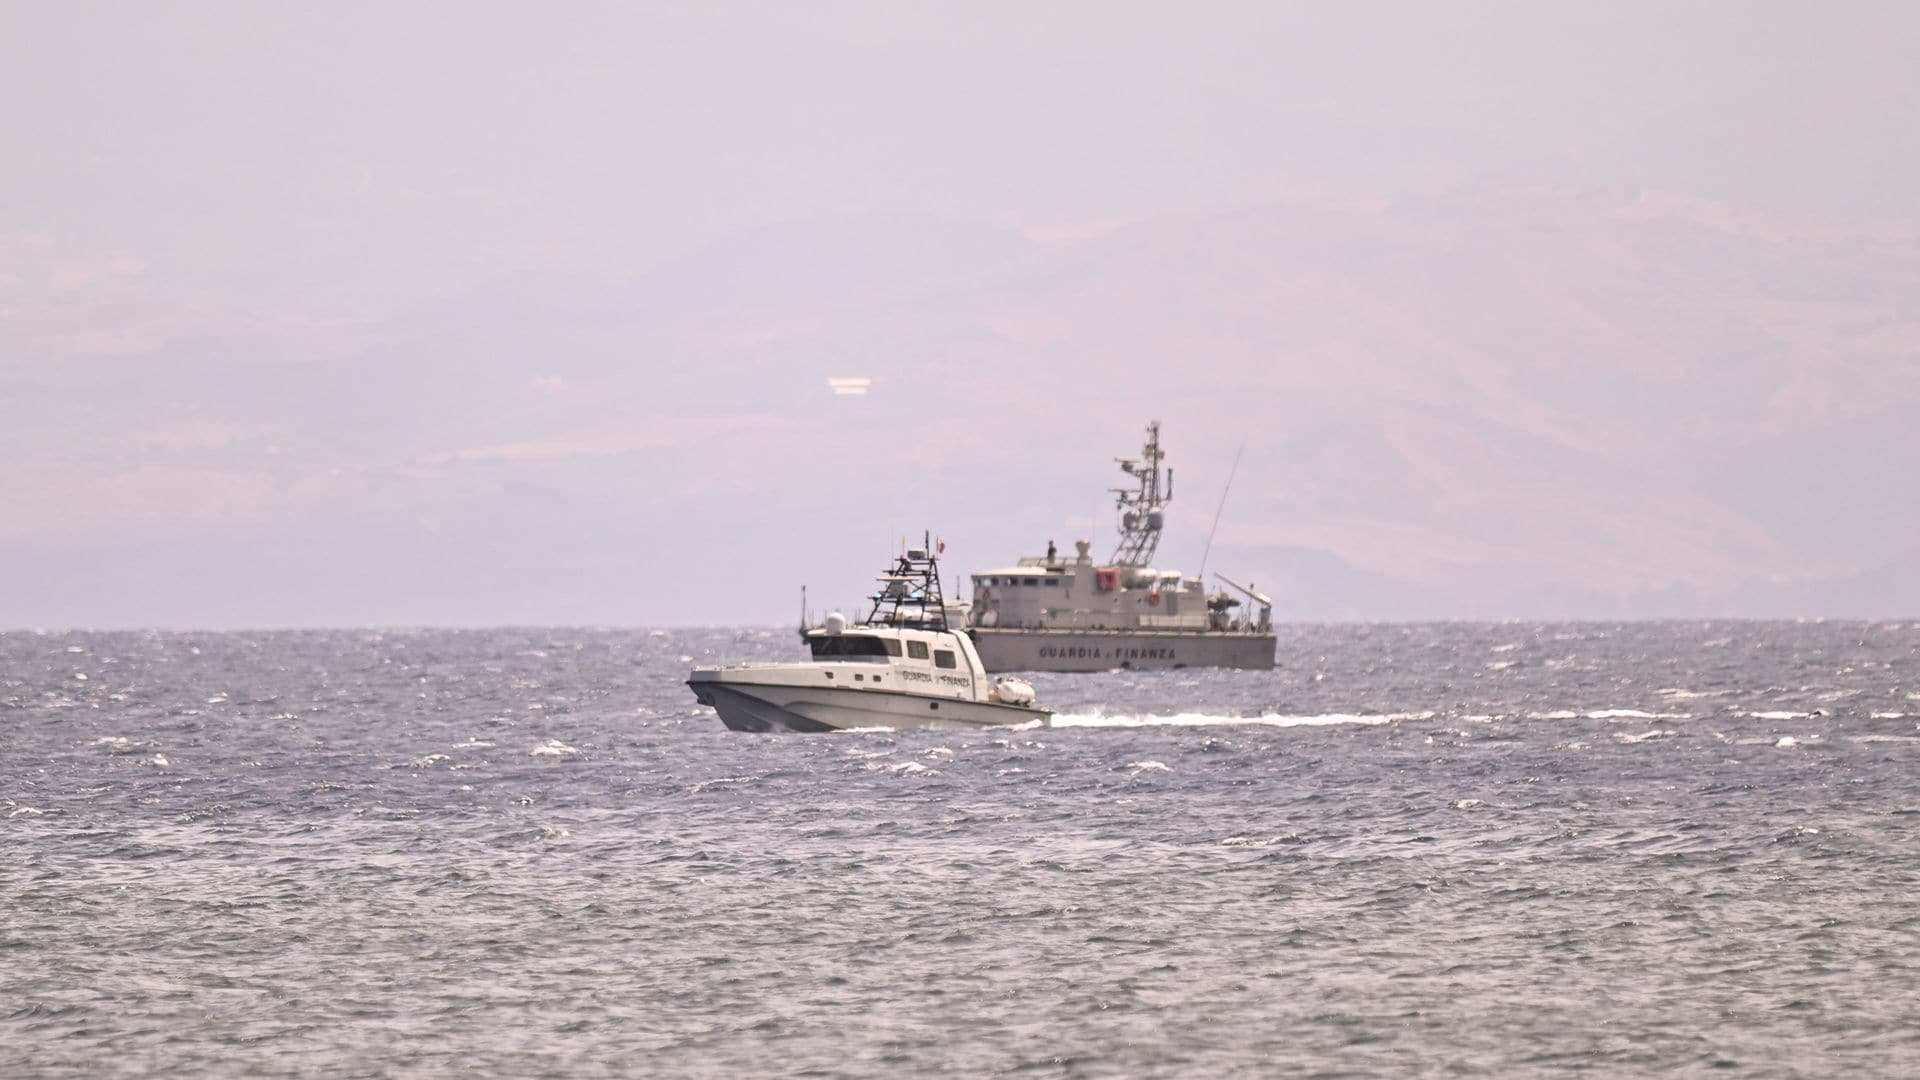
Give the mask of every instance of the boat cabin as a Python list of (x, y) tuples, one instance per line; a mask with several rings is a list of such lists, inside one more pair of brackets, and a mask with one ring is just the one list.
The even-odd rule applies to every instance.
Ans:
[(1156, 629), (1187, 630), (1226, 629), (1223, 610), (1211, 603), (1200, 581), (1175, 572), (1130, 565), (1094, 565), (1089, 541), (1076, 541), (1077, 554), (1070, 559), (1055, 556), (1024, 557), (1014, 566), (974, 572), (971, 614), (972, 625), (984, 627), (1053, 629)]
[(839, 615), (830, 615), (825, 626), (807, 630), (805, 640), (816, 666), (821, 666), (826, 678), (867, 686), (896, 687), (918, 693), (945, 693), (951, 696), (972, 698), (985, 691), (988, 675), (970, 639), (961, 634), (881, 625), (848, 626)]

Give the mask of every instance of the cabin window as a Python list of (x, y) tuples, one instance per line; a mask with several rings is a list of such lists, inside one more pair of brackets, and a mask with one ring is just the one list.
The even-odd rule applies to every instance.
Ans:
[(889, 653), (885, 639), (867, 635), (823, 635), (810, 638), (809, 643), (814, 659), (840, 659), (873, 660), (885, 658)]
[(955, 654), (952, 650), (934, 650), (934, 661), (936, 667), (950, 669), (956, 668)]
[(864, 675), (860, 673), (855, 673), (853, 678), (857, 681), (864, 681)]
[(1052, 587), (1059, 585), (1060, 579), (1056, 577), (1050, 577), (1045, 580), (1045, 585)]
[[(882, 643), (888, 656), (893, 657), (899, 657), (902, 653), (901, 644), (898, 639), (888, 638), (880, 638)], [(873, 677), (878, 680), (878, 674)]]
[(909, 658), (924, 660), (928, 658), (928, 646), (923, 641), (907, 641), (907, 654)]
[(1030, 578), (1024, 578), (1022, 583), (1027, 586), (1036, 586), (1039, 582), (1037, 578), (1028, 577)]

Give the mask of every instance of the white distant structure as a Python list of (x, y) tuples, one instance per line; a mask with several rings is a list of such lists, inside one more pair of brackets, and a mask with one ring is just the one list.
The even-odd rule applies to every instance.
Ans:
[(831, 377), (826, 381), (836, 396), (861, 396), (866, 394), (872, 382), (871, 377)]

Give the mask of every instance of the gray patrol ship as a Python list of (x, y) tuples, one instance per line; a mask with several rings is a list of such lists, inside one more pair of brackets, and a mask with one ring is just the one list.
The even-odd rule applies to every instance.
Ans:
[(1248, 605), (1224, 590), (1207, 593), (1203, 579), (1150, 566), (1165, 520), (1165, 507), (1172, 499), (1172, 471), (1163, 469), (1158, 420), (1150, 423), (1141, 457), (1115, 459), (1134, 484), (1116, 489), (1120, 544), (1108, 562), (1095, 563), (1088, 540), (1077, 540), (1073, 557), (1062, 557), (1050, 540), (1045, 556), (1022, 557), (1014, 566), (975, 572), (966, 627), (987, 670), (1060, 672), (1201, 667), (1268, 669), (1274, 667), (1276, 638), (1272, 627), (1271, 598), (1216, 573), (1219, 580), (1247, 599)]

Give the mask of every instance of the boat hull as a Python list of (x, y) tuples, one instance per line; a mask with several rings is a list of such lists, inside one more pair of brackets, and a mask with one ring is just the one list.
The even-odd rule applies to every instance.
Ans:
[(1276, 635), (1269, 633), (1129, 630), (1117, 631), (1060, 630), (971, 627), (968, 631), (988, 672), (1093, 672), (1117, 669), (1156, 670), (1197, 667), (1267, 670), (1275, 666)]
[(896, 730), (963, 730), (1046, 723), (1051, 713), (1039, 708), (883, 691), (750, 682), (715, 671), (696, 670), (686, 683), (701, 703), (714, 708), (727, 729), (751, 732), (823, 732), (863, 728), (884, 728)]

